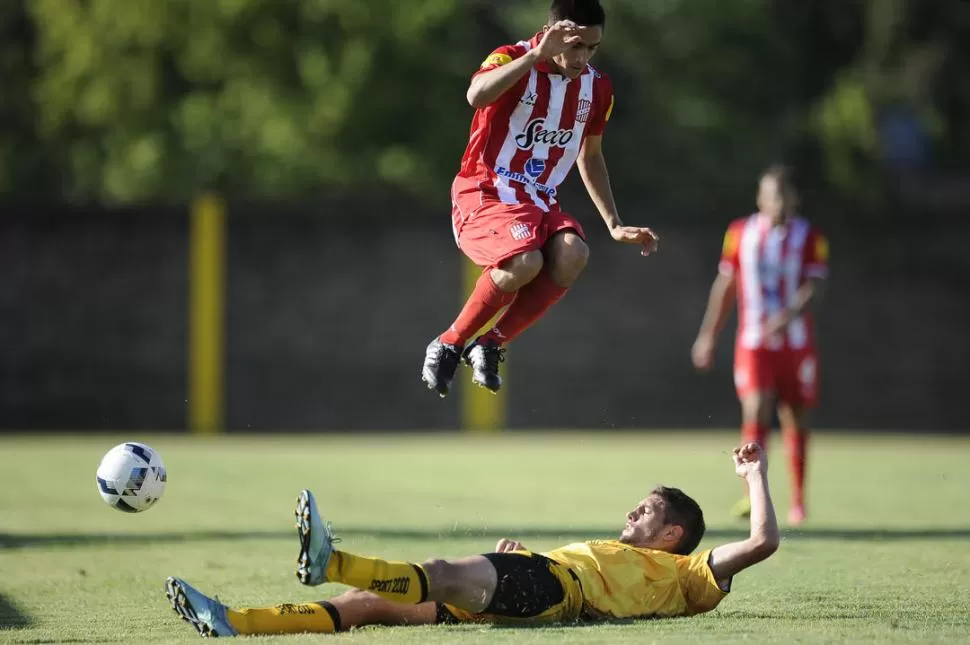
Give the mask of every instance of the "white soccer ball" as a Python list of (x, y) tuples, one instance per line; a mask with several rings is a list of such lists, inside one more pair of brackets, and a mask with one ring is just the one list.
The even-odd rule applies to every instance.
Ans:
[(167, 479), (167, 474), (159, 453), (143, 443), (127, 442), (114, 447), (105, 454), (97, 468), (97, 483), (99, 492), (103, 500), (110, 506), (118, 510), (129, 513), (137, 513), (151, 508), (162, 496)]

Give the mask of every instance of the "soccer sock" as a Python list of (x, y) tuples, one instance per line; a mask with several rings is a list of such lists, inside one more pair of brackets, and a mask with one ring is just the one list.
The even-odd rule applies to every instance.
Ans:
[(339, 613), (331, 603), (324, 601), (319, 603), (281, 604), (267, 608), (257, 608), (227, 609), (227, 618), (232, 627), (240, 634), (247, 635), (309, 633), (333, 633), (341, 630), (341, 622)]
[(794, 506), (804, 506), (804, 491), (807, 445), (808, 437), (808, 430), (803, 428), (786, 428), (784, 432), (784, 439), (789, 461), (789, 467), (792, 485), (792, 502)]
[(501, 308), (513, 301), (516, 292), (506, 293), (497, 287), (491, 277), (491, 269), (486, 269), (479, 278), (474, 289), (454, 323), (438, 339), (443, 343), (458, 346), (462, 346), (497, 314)]
[(375, 558), (360, 556), (340, 551), (334, 551), (326, 571), (326, 577), (328, 581), (341, 583), (374, 593), (386, 599), (407, 604), (418, 604), (426, 601), (428, 596), (428, 581), (426, 573), (419, 565), (405, 562), (393, 562)]
[(534, 280), (520, 289), (510, 307), (499, 319), (493, 329), (483, 335), (483, 340), (494, 342), (499, 345), (510, 342), (535, 323), (549, 308), (563, 297), (568, 289), (557, 284), (546, 269), (543, 269)]

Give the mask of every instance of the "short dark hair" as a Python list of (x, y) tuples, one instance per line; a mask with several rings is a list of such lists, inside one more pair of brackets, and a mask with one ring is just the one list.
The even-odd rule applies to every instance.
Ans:
[(658, 486), (650, 493), (661, 498), (664, 502), (665, 523), (680, 526), (683, 530), (683, 534), (674, 553), (681, 555), (690, 555), (698, 546), (706, 530), (702, 509), (696, 501), (679, 489), (665, 486)]
[(780, 188), (783, 193), (792, 193), (797, 194), (797, 183), (795, 169), (788, 165), (779, 163), (768, 166), (761, 174), (761, 179), (770, 177), (776, 180)]
[(549, 19), (550, 25), (560, 20), (570, 20), (581, 26), (605, 26), (605, 12), (599, 0), (552, 0), (549, 12)]

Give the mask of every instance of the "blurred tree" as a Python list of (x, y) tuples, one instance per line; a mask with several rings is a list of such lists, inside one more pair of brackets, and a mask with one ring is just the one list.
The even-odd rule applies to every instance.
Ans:
[[(4, 79), (0, 105), (0, 189), (8, 195), (40, 192), (66, 199), (123, 202), (153, 199), (183, 201), (206, 187), (244, 198), (311, 198), (320, 194), (395, 189), (446, 206), (447, 187), (466, 140), (471, 110), (463, 99), (468, 76), (491, 47), (530, 36), (545, 23), (547, 0), (288, 0), (11, 0), (0, 5), (0, 70)], [(815, 182), (842, 197), (878, 196), (882, 162), (967, 165), (970, 146), (970, 3), (941, 0), (605, 0), (608, 16), (605, 44), (595, 63), (613, 76), (618, 100), (606, 142), (620, 201), (655, 210), (728, 216), (750, 207), (755, 177), (764, 164), (782, 157), (797, 162)]]
[[(855, 47), (831, 42), (855, 35), (857, 28), (842, 12), (832, 12), (826, 3), (796, 3), (783, 0), (666, 0), (654, 2), (615, 0), (608, 4), (607, 28), (602, 52), (594, 63), (613, 75), (617, 98), (612, 127), (606, 142), (622, 201), (625, 186), (636, 186), (635, 202), (675, 212), (706, 212), (727, 218), (751, 207), (757, 174), (768, 164), (781, 159), (804, 161), (798, 157), (813, 138), (807, 127), (812, 102), (824, 92), (833, 72), (850, 60)], [(528, 8), (520, 4), (518, 10), (497, 9), (509, 28), (521, 31), (543, 24), (544, 7)], [(825, 29), (841, 18), (844, 34), (830, 35)]]
[(34, 125), (34, 112), (29, 93), (30, 84), (35, 73), (31, 60), (33, 37), (28, 17), (21, 2), (0, 2), (0, 195), (16, 195), (23, 187), (34, 188), (30, 181), (39, 182), (45, 175), (44, 152), (36, 140)]
[(460, 0), (371, 0), (367, 2), (240, 0), (27, 0), (39, 34), (38, 60), (42, 69), (33, 91), (40, 136), (64, 148), (70, 167), (70, 197), (128, 201), (151, 198), (182, 200), (204, 187), (215, 187), (244, 196), (275, 197), (309, 195), (325, 187), (367, 187), (387, 183), (424, 195), (455, 167), (469, 114), (459, 82), (474, 55), (467, 51), (469, 38), (477, 26)]

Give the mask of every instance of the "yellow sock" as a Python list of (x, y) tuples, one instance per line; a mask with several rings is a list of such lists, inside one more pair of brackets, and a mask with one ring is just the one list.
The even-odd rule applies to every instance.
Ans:
[(234, 629), (241, 635), (261, 635), (303, 633), (333, 633), (341, 629), (339, 614), (332, 604), (324, 601), (320, 603), (282, 604), (267, 608), (257, 608), (227, 609), (227, 618)]
[(419, 565), (403, 562), (392, 562), (374, 558), (360, 556), (334, 550), (326, 571), (326, 576), (329, 581), (346, 584), (362, 590), (369, 591), (387, 599), (408, 604), (418, 604), (426, 601), (428, 594), (427, 576)]

